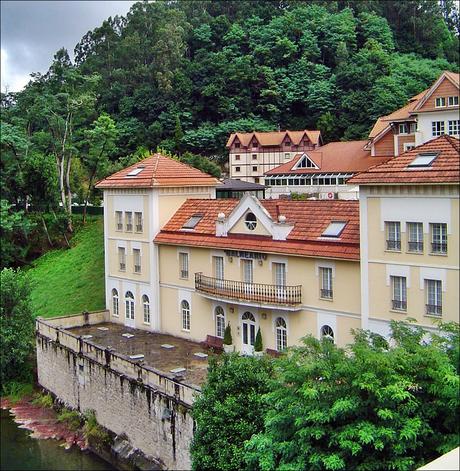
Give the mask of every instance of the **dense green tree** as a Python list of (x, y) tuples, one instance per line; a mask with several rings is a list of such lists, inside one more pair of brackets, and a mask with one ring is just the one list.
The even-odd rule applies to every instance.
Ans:
[(272, 365), (266, 358), (260, 358), (242, 357), (236, 354), (231, 354), (220, 357), (211, 357), (206, 385), (202, 388), (202, 393), (194, 403), (193, 416), (196, 423), (196, 429), (191, 447), (192, 464), (193, 470), (239, 470), (248, 469), (245, 463), (244, 443), (262, 427), (265, 407), (262, 397), (269, 389), (269, 384), (272, 373)]
[(369, 470), (378, 469), (411, 470), (459, 445), (459, 425), (458, 366), (453, 360), (458, 361), (458, 324), (447, 327), (445, 336), (435, 335), (431, 343), (426, 341), (428, 334), (421, 327), (392, 322), (392, 340), (388, 344), (381, 336), (364, 331), (355, 332), (355, 341), (348, 351), (338, 348), (328, 338), (320, 341), (310, 337), (305, 339), (304, 346), (293, 348), (288, 356), (278, 361), (274, 389), (265, 396), (266, 411), (264, 422), (264, 430), (251, 438), (246, 448), (248, 466), (262, 470), (283, 469), (297, 470), (312, 469), (340, 470), (345, 469)]
[(33, 350), (34, 317), (31, 310), (30, 295), (30, 285), (25, 275), (19, 271), (5, 268), (0, 273), (0, 349), (1, 353), (0, 360), (0, 379), (3, 384), (12, 379), (19, 380), (26, 377), (29, 371), (28, 362)]

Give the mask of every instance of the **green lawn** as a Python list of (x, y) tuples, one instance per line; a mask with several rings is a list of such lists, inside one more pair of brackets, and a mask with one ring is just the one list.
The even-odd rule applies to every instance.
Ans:
[(45, 317), (59, 316), (104, 308), (104, 255), (103, 232), (103, 217), (91, 217), (85, 227), (79, 229), (71, 242), (72, 248), (66, 249), (52, 250), (37, 259), (28, 271), (32, 284), (32, 305), (34, 314)]

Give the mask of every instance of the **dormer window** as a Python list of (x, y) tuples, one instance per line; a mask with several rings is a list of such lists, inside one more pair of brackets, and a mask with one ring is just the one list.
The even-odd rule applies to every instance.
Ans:
[(459, 97), (458, 95), (456, 96), (449, 96), (448, 99), (448, 106), (458, 106), (459, 104)]
[(346, 221), (331, 221), (331, 222), (324, 232), (320, 235), (323, 237), (339, 237), (345, 227), (347, 223)]
[(248, 212), (245, 218), (245, 224), (248, 229), (252, 231), (253, 229), (254, 231), (257, 226), (257, 219), (255, 215), (251, 212)]
[(427, 152), (423, 153), (419, 153), (412, 162), (409, 163), (408, 167), (415, 167), (417, 168), (430, 167), (433, 161), (435, 160), (439, 153), (437, 152)]
[(318, 167), (307, 155), (303, 155), (297, 163), (293, 168), (293, 170), (301, 168), (311, 168), (318, 169)]
[(291, 147), (291, 142), (288, 138), (285, 142), (285, 146), (289, 147), (290, 145)]
[(194, 214), (194, 215), (190, 217), (182, 227), (182, 229), (194, 229), (199, 222), (203, 217), (203, 215), (201, 214)]
[(238, 142), (235, 143), (235, 148), (240, 148), (240, 143)]
[(437, 108), (441, 107), (445, 107), (446, 105), (446, 98), (444, 97), (437, 97), (435, 100), (435, 107)]
[(409, 132), (409, 127), (407, 123), (402, 123), (400, 124), (399, 125), (399, 134), (408, 134)]
[(127, 177), (132, 177), (136, 176), (143, 171), (145, 167), (143, 166), (138, 166), (138, 167), (130, 171), (126, 176)]

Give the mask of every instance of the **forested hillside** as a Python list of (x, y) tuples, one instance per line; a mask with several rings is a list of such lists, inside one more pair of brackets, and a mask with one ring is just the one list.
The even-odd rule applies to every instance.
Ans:
[(75, 47), (74, 58), (65, 50), (58, 50), (47, 74), (33, 74), (31, 82), (19, 93), (2, 94), (1, 150), (2, 222), (2, 266), (22, 264), (30, 255), (30, 235), (33, 230), (41, 232), (45, 245), (54, 243), (49, 231), (72, 233), (71, 202), (97, 201), (98, 195), (92, 188), (98, 179), (159, 147), (217, 175), (220, 169), (208, 159), (221, 164), (225, 159), (225, 141), (231, 131), (319, 128), (326, 140), (365, 138), (376, 118), (403, 105), (407, 99), (428, 87), (444, 69), (458, 70), (458, 14), (453, 0), (360, 1), (179, 1), (135, 3), (126, 17), (110, 18), (99, 27), (87, 33)]

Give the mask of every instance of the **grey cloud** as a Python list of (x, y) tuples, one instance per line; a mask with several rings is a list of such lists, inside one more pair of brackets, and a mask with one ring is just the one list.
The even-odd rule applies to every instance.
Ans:
[(12, 89), (17, 88), (19, 82), (33, 72), (46, 72), (56, 51), (62, 47), (67, 48), (72, 56), (74, 47), (85, 33), (100, 25), (102, 21), (110, 16), (125, 15), (134, 2), (130, 1), (1, 1), (1, 49), (6, 52), (6, 60), (2, 57), (2, 84), (9, 84)]

